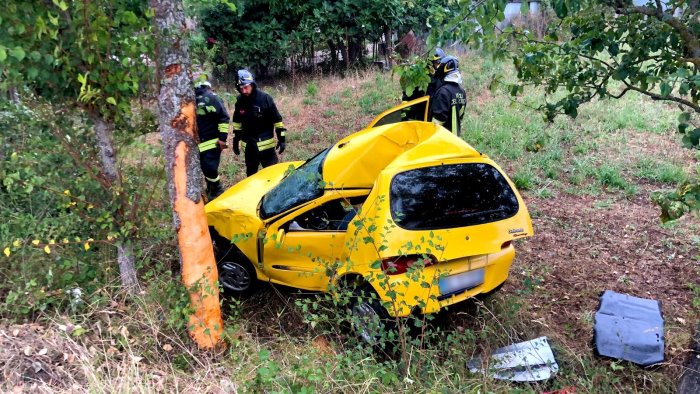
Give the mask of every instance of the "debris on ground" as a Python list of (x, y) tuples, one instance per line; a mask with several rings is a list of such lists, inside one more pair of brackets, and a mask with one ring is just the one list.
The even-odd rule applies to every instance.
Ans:
[(661, 312), (661, 306), (659, 301), (651, 299), (646, 299), (618, 293), (607, 289), (601, 296), (599, 309), (595, 315), (594, 334), (596, 351), (599, 355), (629, 361), (642, 366), (648, 366), (662, 362), (664, 358), (664, 322)]
[(487, 361), (485, 366), (481, 358), (476, 358), (469, 361), (468, 366), (472, 373), (489, 373), (493, 378), (521, 382), (531, 382), (545, 380), (557, 373), (559, 368), (547, 338), (543, 336), (529, 341), (514, 344), (497, 349)]

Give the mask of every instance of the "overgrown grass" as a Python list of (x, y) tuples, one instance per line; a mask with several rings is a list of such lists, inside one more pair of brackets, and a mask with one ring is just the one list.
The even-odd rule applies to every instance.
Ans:
[[(405, 359), (378, 355), (346, 332), (341, 324), (345, 311), (319, 296), (267, 286), (248, 299), (224, 299), (228, 348), (212, 353), (197, 352), (185, 334), (186, 295), (179, 287), (169, 210), (163, 196), (157, 206), (164, 212), (160, 234), (150, 236), (140, 257), (143, 291), (134, 299), (126, 300), (106, 289), (96, 295), (93, 301), (74, 311), (65, 308), (49, 317), (47, 334), (71, 339), (75, 353), (87, 375), (74, 377), (74, 383), (92, 392), (171, 391), (322, 393), (400, 392), (543, 392), (574, 385), (580, 392), (670, 392), (673, 386), (674, 372), (642, 370), (630, 364), (593, 357), (588, 338), (578, 338), (580, 327), (552, 327), (548, 316), (543, 316), (538, 308), (544, 302), (556, 305), (558, 294), (548, 294), (543, 288), (557, 270), (540, 268), (557, 262), (545, 250), (538, 258), (546, 261), (542, 266), (520, 267), (510, 275), (510, 288), (484, 301), (467, 301), (428, 319), (423, 343), (410, 342)], [(528, 202), (554, 201), (561, 196), (583, 196), (591, 199), (591, 208), (605, 211), (630, 196), (648, 194), (650, 183), (669, 187), (692, 171), (692, 159), (680, 151), (637, 151), (635, 144), (639, 139), (672, 139), (675, 114), (671, 108), (631, 95), (620, 101), (596, 102), (582, 107), (578, 119), (560, 118), (548, 125), (537, 112), (514, 102), (507, 95), (486, 90), (492, 70), (510, 70), (507, 64), (491, 62), (475, 53), (461, 57), (469, 101), (463, 138), (479, 150), (495, 159), (505, 169)], [(273, 95), (288, 127), (288, 147), (282, 160), (304, 160), (368, 123), (377, 114), (397, 103), (400, 93), (397, 80), (388, 74), (369, 72), (346, 76), (311, 79), (292, 88), (285, 85), (262, 87)], [(523, 386), (495, 380), (484, 374), (469, 372), (465, 363), (475, 356), (487, 356), (498, 347), (539, 336), (546, 332), (554, 346), (561, 371), (552, 381)], [(124, 167), (135, 172), (143, 156), (151, 159), (140, 172), (146, 177), (162, 178), (162, 164), (158, 159), (160, 143), (153, 135), (135, 139), (121, 150)], [(244, 162), (226, 150), (220, 168), (227, 186), (243, 178)], [(580, 245), (571, 245), (571, 253), (589, 253), (596, 264), (601, 257), (590, 240)], [(88, 332), (78, 336), (56, 329), (57, 323), (83, 326)], [(580, 325), (591, 333), (593, 323), (591, 310), (580, 310)], [(527, 91), (520, 100), (530, 104), (542, 102), (541, 91)], [(538, 224), (555, 218), (548, 217), (534, 204), (529, 207)], [(692, 282), (688, 290), (698, 293), (698, 285)], [(666, 245), (678, 253), (687, 253), (674, 245)], [(32, 291), (44, 290), (34, 285)]]

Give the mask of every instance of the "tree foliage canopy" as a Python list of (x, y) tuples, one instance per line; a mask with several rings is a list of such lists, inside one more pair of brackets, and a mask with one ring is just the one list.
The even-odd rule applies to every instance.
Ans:
[[(543, 86), (546, 93), (546, 101), (539, 106), (548, 120), (562, 113), (576, 118), (580, 105), (595, 99), (612, 99), (619, 98), (630, 92), (636, 92), (655, 100), (677, 104), (680, 111), (678, 129), (685, 148), (700, 149), (700, 104), (700, 76), (697, 71), (700, 64), (700, 25), (698, 21), (699, 1), (673, 0), (628, 1), (618, 0), (581, 1), (577, 0), (554, 0), (549, 3), (559, 19), (557, 23), (551, 24), (542, 38), (535, 37), (531, 32), (512, 30), (509, 35), (518, 43), (511, 55), (520, 82), (509, 86), (511, 93), (516, 94), (528, 86)], [(684, 182), (676, 192), (669, 194), (657, 194), (654, 198), (662, 206), (662, 220), (678, 218), (686, 212), (700, 209), (700, 188), (696, 181)]]
[(0, 23), (0, 27), (5, 33), (0, 41), (0, 63), (5, 71), (1, 81), (3, 87), (24, 85), (34, 88), (42, 97), (60, 101), (78, 103), (85, 108), (97, 111), (107, 119), (118, 119), (130, 112), (131, 106), (130, 100), (140, 92), (143, 81), (152, 78), (152, 66), (149, 56), (153, 51), (153, 41), (149, 33), (151, 12), (145, 1), (135, 0), (68, 2), (64, 0), (53, 0), (52, 4), (36, 1), (10, 1), (5, 4)]
[(343, 57), (348, 56), (348, 65), (362, 61), (365, 42), (380, 42), (387, 31), (402, 34), (412, 29), (418, 34), (427, 33), (428, 28), (425, 23), (431, 13), (443, 9), (453, 3), (445, 0), (354, 0), (332, 1), (328, 0), (294, 1), (269, 0), (261, 1), (249, 1), (244, 0), (233, 3), (220, 3), (212, 2), (191, 7), (199, 22), (205, 38), (199, 41), (215, 47), (214, 64), (224, 65), (227, 73), (242, 67), (249, 67), (263, 74), (269, 69), (281, 69), (289, 59), (299, 59), (304, 56), (313, 57), (318, 50), (328, 48), (331, 62), (338, 62), (338, 51)]

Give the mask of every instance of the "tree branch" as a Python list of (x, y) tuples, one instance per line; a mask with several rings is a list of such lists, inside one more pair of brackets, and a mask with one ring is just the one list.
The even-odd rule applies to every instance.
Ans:
[(690, 108), (696, 112), (696, 113), (700, 113), (700, 106), (688, 100), (684, 99), (678, 97), (670, 96), (665, 97), (655, 93), (634, 86), (623, 80), (623, 82), (629, 90), (633, 90), (648, 96), (653, 100), (664, 101), (670, 101), (678, 103), (686, 106)]
[(689, 29), (683, 21), (673, 16), (663, 12), (656, 8), (641, 6), (635, 6), (629, 7), (620, 3), (612, 5), (616, 13), (623, 15), (633, 15), (635, 14), (644, 15), (655, 18), (661, 22), (666, 24), (673, 28), (680, 36), (693, 58), (700, 58), (700, 41), (693, 31)]

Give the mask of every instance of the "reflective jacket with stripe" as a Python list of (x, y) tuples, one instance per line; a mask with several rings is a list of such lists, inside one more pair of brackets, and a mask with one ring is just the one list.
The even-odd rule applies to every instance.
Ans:
[(196, 92), (196, 117), (199, 139), (200, 137), (199, 151), (203, 152), (217, 147), (216, 139), (226, 142), (228, 134), (229, 116), (220, 99), (210, 90)]
[(452, 82), (444, 82), (437, 90), (431, 100), (431, 107), (430, 112), (433, 122), (441, 125), (457, 135), (461, 135), (461, 121), (465, 112), (466, 102), (466, 94), (459, 84)]
[(284, 142), (286, 131), (280, 114), (271, 96), (260, 90), (255, 87), (253, 91), (249, 96), (239, 95), (237, 99), (233, 116), (234, 144), (239, 140), (249, 143), (256, 143), (259, 151), (270, 149), (275, 147), (274, 133), (276, 132), (279, 141)]

